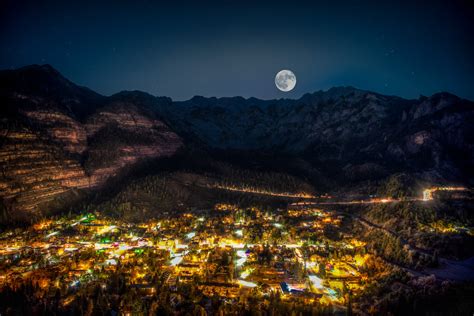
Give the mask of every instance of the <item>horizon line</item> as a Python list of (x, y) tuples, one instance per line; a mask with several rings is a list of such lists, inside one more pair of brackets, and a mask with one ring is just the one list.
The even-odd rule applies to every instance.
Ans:
[(171, 99), (172, 102), (186, 102), (199, 97), (210, 99), (223, 99), (242, 98), (245, 100), (255, 99), (261, 101), (280, 101), (282, 100), (297, 101), (301, 99), (306, 95), (313, 95), (317, 93), (326, 93), (333, 89), (352, 89), (367, 93), (371, 93), (389, 97), (394, 97), (406, 100), (419, 100), (423, 98), (430, 98), (439, 94), (448, 94), (467, 101), (474, 102), (474, 100), (459, 96), (454, 93), (444, 90), (428, 95), (419, 94), (419, 97), (410, 98), (404, 97), (394, 94), (385, 94), (371, 90), (359, 88), (352, 85), (338, 85), (325, 89), (327, 90), (321, 89), (310, 92), (306, 92), (295, 98), (284, 98), (286, 97), (265, 99), (253, 96), (245, 97), (240, 95), (228, 96), (206, 96), (198, 94), (186, 99), (175, 99), (166, 95), (156, 95), (146, 91), (136, 89), (132, 90), (123, 90), (110, 94), (103, 94), (98, 92), (92, 88), (75, 83), (65, 76), (55, 67), (48, 63), (44, 64), (27, 64), (27, 65), (15, 68), (11, 67), (11, 68), (0, 69), (0, 72), (7, 71), (17, 71), (22, 69), (35, 67), (42, 68), (49, 68), (55, 71), (61, 76), (75, 85), (90, 90), (99, 95), (105, 97), (110, 97), (125, 92), (137, 92), (144, 93), (157, 98), (162, 97)]

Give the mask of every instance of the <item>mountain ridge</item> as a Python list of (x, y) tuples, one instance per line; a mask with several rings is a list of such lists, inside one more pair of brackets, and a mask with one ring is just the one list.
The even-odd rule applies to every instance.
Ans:
[[(245, 160), (260, 160), (255, 165), (262, 169), (278, 160), (278, 169), (291, 169), (316, 184), (326, 181), (333, 187), (340, 185), (353, 186), (362, 181), (381, 181), (394, 174), (407, 173), (418, 179), (429, 182), (455, 181), (472, 185), (474, 176), (474, 103), (446, 92), (442, 92), (416, 99), (406, 99), (395, 96), (389, 96), (348, 86), (307, 93), (298, 99), (280, 99), (266, 100), (238, 97), (209, 98), (197, 96), (185, 101), (174, 101), (168, 97), (158, 97), (142, 91), (122, 91), (110, 96), (103, 96), (87, 88), (75, 85), (49, 65), (33, 65), (14, 70), (0, 71), (1, 130), (0, 157), (2, 173), (0, 179), (0, 196), (9, 216), (17, 210), (31, 211), (48, 208), (48, 203), (77, 190), (97, 190), (108, 180), (144, 161), (172, 157), (182, 148), (198, 147), (214, 156), (216, 152), (234, 152), (239, 154), (224, 155), (228, 161), (238, 164)], [(30, 159), (42, 160), (40, 164)]]
[(285, 98), (263, 99), (252, 96), (248, 97), (236, 96), (225, 96), (219, 97), (213, 96), (207, 97), (200, 95), (195, 95), (187, 100), (175, 101), (170, 97), (159, 95), (154, 95), (148, 92), (140, 90), (122, 90), (107, 96), (99, 93), (86, 86), (77, 85), (65, 77), (55, 68), (50, 64), (33, 64), (13, 69), (0, 69), (0, 74), (16, 73), (29, 71), (49, 73), (59, 77), (64, 80), (77, 87), (91, 92), (99, 96), (106, 97), (111, 97), (123, 93), (134, 92), (149, 95), (158, 98), (167, 98), (174, 102), (178, 103), (190, 101), (194, 98), (215, 99), (226, 99), (239, 98), (247, 101), (251, 100), (266, 101), (282, 101), (280, 100), (295, 101), (300, 100), (306, 96), (309, 96), (328, 93), (332, 95), (343, 92), (350, 93), (354, 91), (358, 91), (362, 93), (369, 93), (389, 97), (394, 97), (406, 100), (418, 100), (433, 97), (440, 94), (454, 96), (459, 99), (474, 102), (474, 100), (472, 100), (460, 97), (448, 91), (442, 91), (436, 92), (429, 96), (421, 95), (417, 98), (407, 98), (394, 95), (386, 95), (373, 91), (355, 87), (351, 85), (334, 86), (325, 90), (322, 89), (311, 92), (307, 92), (298, 98)]

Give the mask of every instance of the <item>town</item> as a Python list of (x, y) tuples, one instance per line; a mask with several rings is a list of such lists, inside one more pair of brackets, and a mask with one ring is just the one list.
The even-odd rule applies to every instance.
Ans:
[[(28, 285), (33, 288), (37, 302), (48, 301), (56, 297), (58, 308), (67, 309), (71, 305), (78, 305), (81, 298), (93, 288), (98, 288), (105, 292), (112, 288), (132, 289), (145, 302), (166, 288), (170, 294), (165, 303), (176, 307), (183, 298), (183, 286), (192, 285), (198, 297), (217, 298), (229, 305), (239, 302), (245, 297), (267, 297), (277, 295), (283, 301), (336, 311), (349, 309), (353, 298), (362, 293), (369, 280), (367, 264), (378, 259), (366, 252), (364, 242), (338, 230), (344, 217), (334, 212), (309, 207), (268, 210), (254, 208), (242, 209), (233, 205), (217, 204), (213, 210), (191, 212), (165, 216), (161, 219), (135, 224), (105, 218), (95, 213), (45, 220), (26, 230), (6, 231), (0, 237), (0, 287), (14, 289)], [(136, 306), (123, 302), (116, 308), (125, 313), (133, 313)]]

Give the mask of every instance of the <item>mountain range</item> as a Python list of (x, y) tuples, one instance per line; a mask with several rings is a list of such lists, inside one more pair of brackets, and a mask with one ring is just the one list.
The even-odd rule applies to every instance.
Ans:
[(176, 102), (166, 97), (156, 97), (140, 91), (125, 91), (109, 96), (103, 96), (87, 88), (74, 84), (49, 65), (32, 65), (14, 70), (0, 71), (0, 193), (3, 217), (29, 218), (33, 214), (41, 214), (45, 208), (72, 203), (81, 197), (81, 191), (97, 192), (110, 180), (125, 174), (133, 178), (133, 168), (145, 161), (155, 161), (158, 165), (162, 159), (172, 159), (184, 151), (198, 156), (207, 155), (216, 161), (223, 161), (247, 169), (276, 169), (303, 178), (313, 184), (316, 192), (335, 190), (341, 186), (350, 188), (367, 181), (382, 181), (395, 174), (403, 173), (430, 183), (454, 183), (472, 186), (474, 177), (474, 103), (445, 92), (413, 99), (384, 95), (351, 87), (337, 87), (304, 95), (299, 99), (264, 100), (238, 97), (210, 98), (198, 96), (186, 101)]

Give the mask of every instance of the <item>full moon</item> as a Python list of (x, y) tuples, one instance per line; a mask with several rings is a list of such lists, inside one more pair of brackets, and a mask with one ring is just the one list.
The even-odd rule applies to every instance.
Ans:
[(275, 84), (278, 89), (285, 92), (289, 92), (290, 91), (295, 87), (296, 83), (296, 77), (294, 73), (292, 71), (288, 70), (280, 70), (276, 75), (275, 80)]

